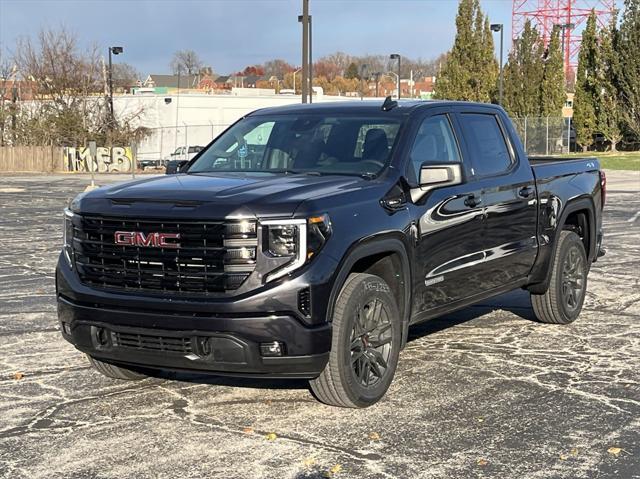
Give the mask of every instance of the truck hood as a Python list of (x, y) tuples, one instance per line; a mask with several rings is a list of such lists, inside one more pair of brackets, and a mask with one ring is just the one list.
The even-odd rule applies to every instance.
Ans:
[(75, 201), (74, 210), (89, 214), (155, 217), (172, 217), (178, 214), (184, 217), (207, 218), (235, 216), (276, 217), (291, 216), (302, 201), (324, 196), (350, 192), (371, 181), (358, 177), (333, 175), (321, 176), (299, 174), (281, 175), (254, 173), (220, 173), (216, 174), (183, 174), (152, 177), (103, 187), (85, 194)]

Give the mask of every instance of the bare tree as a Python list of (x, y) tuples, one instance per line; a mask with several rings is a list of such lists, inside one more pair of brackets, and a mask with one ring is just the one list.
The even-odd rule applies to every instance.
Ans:
[(274, 59), (264, 62), (263, 66), (264, 74), (270, 77), (273, 76), (280, 78), (284, 78), (284, 75), (291, 72), (295, 70), (294, 67), (284, 60), (280, 59)]
[(180, 71), (189, 75), (197, 74), (203, 65), (201, 60), (195, 51), (191, 50), (181, 50), (174, 53), (173, 57), (170, 63), (170, 67), (173, 73), (176, 74)]
[[(102, 91), (99, 57), (95, 46), (83, 52), (79, 51), (76, 37), (63, 28), (58, 30), (46, 29), (40, 31), (35, 41), (28, 37), (23, 37), (18, 40), (15, 52), (15, 60), (22, 79), (35, 84), (34, 93), (36, 101), (30, 105), (31, 111), (25, 123), (29, 128), (23, 131), (24, 136), (36, 136), (25, 141), (46, 144), (77, 144), (86, 140), (87, 123), (90, 115), (100, 114), (100, 108), (95, 108), (100, 96), (91, 95)], [(24, 107), (21, 113), (29, 114)]]
[(8, 127), (12, 117), (15, 117), (15, 97), (16, 85), (15, 81), (16, 73), (16, 69), (15, 65), (9, 57), (0, 48), (0, 146), (3, 146), (7, 140), (5, 136)]
[(137, 81), (141, 79), (141, 73), (134, 67), (127, 63), (119, 63), (121, 62), (112, 64), (113, 71), (112, 75), (113, 79), (113, 84), (115, 89), (126, 90), (136, 85)]
[(92, 139), (104, 144), (111, 144), (112, 140), (135, 130), (141, 116), (141, 111), (129, 112), (126, 117), (120, 118), (120, 127), (108, 113), (105, 91), (104, 63), (94, 46), (81, 51), (77, 44), (77, 38), (64, 28), (56, 30), (48, 29), (41, 30), (36, 39), (25, 37), (18, 40), (15, 51), (15, 60), (21, 80), (32, 86), (33, 100), (22, 101), (19, 107), (19, 119), (15, 130), (16, 142), (27, 145), (46, 145), (79, 146)]

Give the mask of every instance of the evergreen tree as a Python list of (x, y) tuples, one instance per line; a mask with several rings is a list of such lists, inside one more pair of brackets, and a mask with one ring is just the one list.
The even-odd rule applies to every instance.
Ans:
[(434, 97), (444, 99), (476, 101), (487, 102), (491, 100), (495, 90), (496, 81), (498, 74), (498, 66), (493, 53), (493, 40), (489, 26), (488, 20), (483, 14), (478, 0), (460, 0), (456, 21), (456, 27), (457, 31), (453, 47), (443, 67), (438, 76), (434, 90)]
[(634, 135), (636, 141), (640, 141), (640, 20), (640, 0), (625, 0), (625, 9), (620, 28), (617, 48), (621, 67), (619, 80), (620, 94), (625, 125), (629, 132)]
[(510, 114), (517, 117), (532, 116), (539, 116), (541, 112), (541, 86), (544, 75), (544, 46), (536, 29), (532, 26), (531, 21), (526, 21), (521, 37), (515, 40), (504, 72), (504, 106)]
[(353, 62), (351, 62), (346, 69), (344, 77), (348, 79), (357, 79), (359, 78), (359, 74), (357, 65)]
[(620, 66), (618, 52), (619, 35), (616, 25), (617, 15), (613, 14), (610, 25), (601, 33), (600, 51), (601, 67), (598, 77), (599, 83), (599, 96), (596, 110), (597, 116), (597, 129), (611, 145), (611, 151), (617, 151), (617, 145), (622, 139), (623, 117), (619, 91), (620, 85)]
[(566, 99), (563, 55), (560, 38), (560, 28), (557, 26), (553, 29), (545, 57), (543, 72), (542, 85), (540, 91), (541, 114), (544, 116), (559, 116)]
[(600, 59), (596, 28), (596, 13), (592, 11), (582, 35), (581, 49), (579, 54), (575, 93), (573, 122), (576, 130), (576, 142), (586, 151), (593, 143), (593, 137), (597, 130), (597, 107), (600, 95), (599, 91), (598, 70), (600, 66)]

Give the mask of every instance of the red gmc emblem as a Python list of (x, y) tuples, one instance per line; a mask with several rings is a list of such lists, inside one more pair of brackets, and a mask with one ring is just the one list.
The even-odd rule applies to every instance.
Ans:
[(114, 235), (115, 244), (126, 246), (151, 247), (168, 248), (179, 248), (181, 243), (175, 242), (171, 242), (168, 240), (180, 240), (180, 234), (176, 233), (161, 233), (157, 232), (147, 233), (131, 231), (116, 231)]

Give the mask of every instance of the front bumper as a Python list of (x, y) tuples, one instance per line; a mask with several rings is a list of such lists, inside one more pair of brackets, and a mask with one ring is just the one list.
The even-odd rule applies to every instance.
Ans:
[[(322, 283), (312, 287), (304, 274), (283, 284), (275, 286), (246, 298), (184, 300), (115, 293), (91, 289), (79, 282), (77, 275), (70, 268), (62, 256), (56, 272), (58, 312), (63, 337), (81, 351), (104, 361), (119, 364), (172, 370), (201, 371), (237, 376), (313, 378), (320, 374), (327, 362), (331, 345), (331, 325), (324, 318), (304, 317), (297, 312), (297, 290), (311, 287), (319, 292), (329, 286)], [(264, 357), (260, 351), (260, 344), (278, 341), (284, 345), (284, 355), (275, 357)]]

